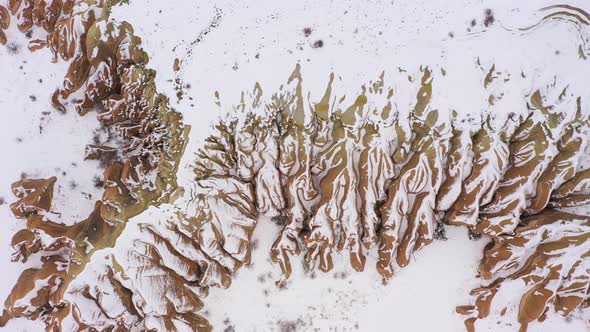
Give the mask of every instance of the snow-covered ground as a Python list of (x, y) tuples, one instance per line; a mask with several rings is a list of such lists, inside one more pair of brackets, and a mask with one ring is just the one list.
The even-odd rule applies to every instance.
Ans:
[[(3, 116), (0, 126), (0, 146), (3, 157), (0, 180), (0, 258), (2, 269), (0, 276), (0, 296), (4, 302), (20, 274), (29, 265), (18, 263), (11, 263), (10, 258), (13, 251), (10, 246), (12, 234), (24, 227), (25, 220), (16, 220), (10, 211), (9, 204), (14, 201), (10, 185), (22, 177), (37, 178), (58, 177), (54, 192), (54, 209), (61, 213), (60, 220), (71, 223), (85, 219), (94, 207), (94, 203), (102, 194), (102, 185), (95, 186), (95, 177), (102, 178), (102, 170), (96, 161), (84, 161), (84, 147), (98, 135), (99, 140), (104, 135), (96, 118), (91, 114), (81, 118), (74, 110), (63, 114), (52, 108), (50, 100), (51, 94), (62, 82), (67, 67), (62, 63), (51, 64), (52, 54), (46, 49), (33, 53), (27, 49), (28, 39), (13, 26), (9, 31), (10, 41), (6, 47), (0, 47), (0, 112)], [(43, 323), (18, 320), (4, 327), (5, 331), (35, 331), (43, 328)]]
[[(158, 88), (170, 97), (172, 107), (183, 113), (186, 122), (192, 126), (189, 144), (179, 176), (180, 185), (188, 186), (192, 180), (189, 165), (197, 148), (209, 133), (209, 126), (218, 116), (214, 93), (219, 91), (222, 108), (228, 108), (237, 103), (241, 93), (259, 82), (267, 94), (276, 91), (297, 64), (301, 63), (305, 89), (311, 93), (312, 100), (322, 96), (330, 72), (338, 76), (337, 89), (342, 94), (356, 94), (363, 84), (385, 72), (385, 79), (397, 89), (399, 108), (407, 106), (415, 95), (407, 83), (407, 73), (416, 73), (422, 64), (447, 72), (435, 83), (433, 101), (442, 109), (479, 114), (491, 94), (502, 97), (492, 110), (499, 113), (524, 112), (523, 97), (535, 87), (554, 81), (580, 95), (588, 95), (586, 80), (589, 64), (578, 52), (585, 49), (588, 34), (570, 21), (552, 20), (527, 32), (518, 30), (536, 24), (543, 15), (538, 9), (556, 3), (552, 1), (315, 1), (186, 1), (131, 0), (129, 4), (114, 8), (113, 18), (131, 22), (151, 59), (150, 66), (158, 71)], [(463, 228), (447, 227), (448, 240), (435, 242), (418, 253), (412, 263), (383, 286), (369, 259), (365, 273), (356, 273), (341, 261), (331, 273), (306, 275), (298, 264), (286, 288), (278, 289), (273, 282), (279, 278), (278, 268), (270, 263), (269, 250), (280, 229), (268, 220), (261, 220), (253, 236), (257, 244), (253, 254), (253, 265), (238, 272), (230, 290), (212, 290), (205, 302), (204, 314), (218, 331), (349, 331), (463, 331), (463, 317), (454, 313), (455, 306), (470, 303), (469, 291), (481, 283), (475, 276), (486, 240), (471, 241)], [(49, 51), (28, 52), (26, 38), (12, 27), (9, 47), (0, 47), (0, 146), (4, 156), (0, 181), (0, 259), (4, 268), (1, 275), (0, 298), (5, 298), (25, 265), (10, 263), (10, 238), (21, 222), (10, 215), (9, 204), (13, 199), (9, 186), (25, 173), (30, 177), (58, 176), (55, 204), (63, 220), (77, 221), (88, 214), (101, 191), (95, 187), (95, 177), (103, 171), (96, 162), (83, 160), (85, 145), (106, 135), (92, 114), (81, 117), (71, 110), (63, 115), (51, 108), (49, 96), (61, 82), (66, 66), (52, 63)], [(543, 324), (533, 323), (528, 331), (588, 331), (590, 318), (575, 313), (568, 320), (551, 314)], [(514, 311), (501, 319), (492, 317), (477, 323), (478, 331), (517, 331)], [(493, 64), (505, 82), (484, 91), (481, 79)], [(5, 327), (6, 331), (34, 331), (42, 328), (40, 324), (16, 319)], [(590, 11), (590, 5), (582, 1), (569, 1), (573, 5)], [(485, 27), (486, 9), (492, 10), (494, 21)], [(173, 71), (174, 59), (180, 59), (180, 71)], [(150, 215), (136, 216), (135, 221)]]

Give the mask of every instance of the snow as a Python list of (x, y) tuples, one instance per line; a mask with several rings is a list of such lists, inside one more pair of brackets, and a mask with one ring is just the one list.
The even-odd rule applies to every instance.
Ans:
[[(38, 263), (33, 260), (25, 264), (11, 262), (10, 257), (13, 251), (10, 245), (12, 234), (24, 226), (25, 220), (16, 220), (10, 211), (9, 204), (16, 200), (11, 192), (10, 185), (21, 178), (21, 174), (26, 174), (30, 178), (45, 178), (56, 175), (58, 179), (54, 193), (54, 210), (60, 212), (62, 216), (52, 215), (52, 220), (71, 224), (86, 218), (93, 208), (95, 199), (101, 196), (101, 190), (94, 187), (93, 176), (103, 174), (97, 162), (83, 161), (85, 144), (91, 142), (95, 131), (100, 125), (92, 115), (81, 117), (72, 110), (65, 114), (60, 113), (52, 108), (50, 98), (55, 88), (61, 84), (66, 68), (64, 63), (52, 64), (50, 51), (46, 49), (32, 53), (27, 50), (28, 39), (11, 25), (8, 47), (0, 47), (1, 74), (0, 87), (0, 113), (3, 117), (0, 123), (0, 148), (4, 158), (2, 162), (0, 181), (0, 198), (4, 203), (0, 205), (0, 258), (2, 269), (0, 276), (0, 298), (4, 301), (10, 292), (22, 270)], [(43, 323), (21, 319), (10, 322), (3, 330), (9, 331), (37, 331), (43, 329)]]
[[(523, 98), (535, 88), (554, 81), (578, 95), (587, 96), (588, 61), (581, 60), (577, 52), (585, 33), (569, 21), (551, 21), (526, 33), (517, 29), (536, 24), (543, 15), (536, 10), (559, 1), (496, 1), (491, 4), (472, 0), (432, 1), (180, 1), (134, 0), (113, 10), (113, 18), (130, 21), (150, 57), (150, 66), (158, 71), (157, 87), (171, 98), (171, 106), (183, 113), (185, 121), (193, 127), (179, 176), (180, 184), (189, 189), (193, 175), (190, 166), (195, 152), (209, 132), (211, 123), (218, 118), (215, 91), (219, 91), (222, 110), (228, 110), (238, 104), (242, 90), (250, 90), (258, 81), (267, 97), (285, 82), (297, 63), (301, 64), (304, 89), (311, 93), (311, 100), (320, 100), (331, 72), (335, 73), (334, 91), (354, 97), (363, 85), (385, 71), (385, 81), (396, 90), (396, 107), (405, 111), (415, 98), (417, 87), (409, 83), (406, 76), (418, 73), (421, 65), (427, 65), (437, 72), (432, 103), (446, 113), (452, 109), (475, 116), (485, 109), (500, 115), (510, 112), (525, 113)], [(385, 326), (400, 331), (463, 331), (463, 317), (454, 313), (454, 307), (470, 302), (469, 291), (478, 286), (477, 267), (487, 240), (469, 241), (465, 228), (447, 227), (448, 241), (436, 241), (416, 254), (413, 262), (384, 285), (374, 269), (376, 257), (369, 257), (363, 274), (348, 268), (347, 255), (337, 256), (334, 272), (306, 274), (295, 258), (294, 273), (283, 290), (273, 284), (281, 276), (278, 267), (270, 263), (270, 248), (281, 228), (262, 218), (254, 232), (253, 265), (238, 272), (229, 290), (211, 289), (202, 312), (220, 332), (232, 325), (236, 331), (284, 330), (294, 326), (302, 330), (341, 331), (355, 330), (366, 331), (383, 330)], [(10, 237), (24, 222), (13, 217), (8, 208), (13, 199), (9, 186), (25, 172), (29, 178), (58, 176), (54, 209), (62, 214), (58, 220), (68, 224), (87, 217), (101, 191), (93, 183), (94, 176), (102, 174), (97, 161), (83, 161), (85, 144), (91, 143), (100, 126), (92, 113), (80, 118), (71, 108), (64, 115), (51, 108), (50, 95), (63, 79), (64, 63), (52, 64), (49, 50), (29, 53), (25, 36), (16, 31), (14, 24), (8, 32), (10, 48), (0, 47), (0, 115), (0, 147), (4, 156), (0, 181), (0, 221), (1, 300), (6, 298), (21, 271), (37, 262), (10, 263)], [(588, 331), (590, 317), (575, 313), (568, 320), (551, 313), (543, 324), (532, 323), (528, 331)], [(513, 331), (517, 329), (516, 312), (508, 312), (504, 318), (497, 312), (477, 323), (478, 331)], [(13, 320), (2, 331), (34, 331), (42, 329), (42, 323), (23, 320)], [(499, 77), (485, 89), (482, 79), (493, 64)], [(491, 5), (496, 22), (488, 27), (483, 26), (484, 10)], [(510, 291), (503, 289), (496, 298), (513, 302)], [(488, 95), (503, 96), (492, 106), (487, 105)], [(590, 6), (581, 0), (568, 2), (590, 11)], [(172, 63), (178, 58), (182, 68), (175, 74)], [(180, 101), (174, 96), (181, 87), (184, 94)], [(130, 222), (145, 221), (142, 214)], [(302, 30), (312, 28), (308, 38)]]

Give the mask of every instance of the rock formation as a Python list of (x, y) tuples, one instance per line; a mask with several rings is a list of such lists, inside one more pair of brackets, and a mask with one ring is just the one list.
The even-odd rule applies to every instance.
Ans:
[[(12, 213), (27, 224), (13, 236), (14, 261), (39, 257), (39, 266), (25, 269), (5, 302), (0, 325), (15, 317), (44, 320), (48, 330), (212, 330), (208, 322), (197, 313), (210, 287), (228, 288), (237, 269), (251, 263), (252, 235), (261, 215), (269, 216), (282, 227), (268, 253), (284, 274), (278, 285), (286, 283), (300, 254), (305, 269), (333, 270), (333, 256), (344, 252), (354, 270), (363, 271), (367, 255), (377, 256), (376, 270), (387, 280), (409, 263), (415, 252), (431, 243), (440, 224), (461, 225), (492, 238), (480, 267), (481, 276), (491, 283), (473, 291), (474, 304), (456, 309), (467, 316), (466, 328), (473, 332), (476, 320), (488, 317), (495, 295), (511, 283), (519, 283), (524, 289), (510, 305), (517, 307), (521, 331), (553, 309), (565, 316), (577, 308), (588, 308), (589, 292), (590, 220), (558, 209), (590, 203), (590, 170), (580, 170), (587, 145), (589, 121), (586, 100), (554, 85), (540, 86), (523, 97), (518, 114), (512, 112), (503, 118), (484, 111), (479, 119), (463, 117), (436, 104), (432, 97), (437, 88), (438, 73), (425, 65), (406, 82), (416, 90), (411, 106), (399, 107), (395, 88), (387, 87), (383, 75), (363, 87), (353, 98), (338, 95), (332, 74), (319, 101), (306, 95), (299, 64), (279, 91), (266, 96), (259, 84), (243, 95), (240, 103), (217, 121), (193, 160), (194, 188), (185, 193), (176, 183), (176, 172), (187, 141), (189, 127), (183, 124), (180, 114), (168, 109), (168, 99), (155, 90), (155, 71), (147, 67), (148, 58), (130, 24), (109, 19), (110, 7), (120, 1), (9, 0), (8, 9), (0, 6), (0, 43), (6, 43), (5, 31), (13, 19), (23, 33), (35, 27), (46, 31), (46, 39), (31, 41), (30, 50), (48, 47), (55, 57), (70, 64), (62, 86), (52, 96), (53, 105), (60, 112), (73, 108), (81, 115), (96, 111), (99, 122), (119, 135), (112, 146), (88, 144), (85, 158), (104, 161), (104, 193), (87, 219), (66, 225), (56, 222), (52, 208), (53, 187), (57, 179), (24, 179), (12, 185), (17, 201), (11, 205)], [(160, 204), (163, 214), (153, 216), (147, 208)], [(493, 82), (489, 74), (483, 80), (485, 88)], [(142, 213), (142, 220), (129, 220)], [(182, 204), (171, 204), (182, 196)]]

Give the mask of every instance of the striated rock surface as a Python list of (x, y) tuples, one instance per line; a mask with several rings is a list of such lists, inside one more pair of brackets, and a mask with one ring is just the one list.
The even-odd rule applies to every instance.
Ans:
[[(214, 126), (215, 133), (207, 139), (195, 165), (198, 183), (219, 183), (219, 188), (226, 187), (228, 179), (242, 187), (240, 200), (254, 209), (241, 208), (245, 217), (259, 213), (268, 214), (285, 223), (271, 250), (271, 257), (284, 274), (277, 284), (282, 286), (290, 276), (294, 257), (303, 254), (302, 263), (307, 270), (318, 269), (325, 272), (334, 269), (333, 256), (341, 252), (349, 256), (350, 265), (358, 271), (364, 270), (367, 255), (377, 254), (377, 270), (386, 279), (391, 278), (396, 270), (409, 264), (413, 253), (432, 242), (441, 222), (469, 227), (471, 231), (493, 237), (494, 247), (488, 250), (480, 270), (485, 279), (493, 279), (493, 287), (473, 291), (479, 296), (475, 306), (459, 308), (461, 313), (483, 318), (488, 316), (480, 301), (491, 301), (496, 288), (509, 280), (530, 284), (528, 273), (517, 270), (509, 276), (499, 272), (485, 272), (491, 259), (512, 268), (525, 261), (525, 257), (510, 256), (496, 248), (505, 245), (507, 251), (523, 245), (521, 231), (534, 238), (546, 238), (546, 228), (529, 226), (541, 220), (573, 228), (583, 217), (547, 209), (567, 200), (582, 198), (586, 196), (588, 172), (578, 170), (587, 142), (587, 112), (581, 99), (551, 86), (532, 92), (523, 102), (525, 117), (512, 113), (502, 120), (484, 113), (479, 123), (473, 118), (460, 119), (453, 113), (448, 121), (430, 98), (436, 78), (428, 68), (422, 68), (414, 106), (405, 117), (394, 105), (395, 92), (385, 87), (383, 76), (361, 89), (361, 93), (348, 102), (333, 91), (334, 75), (330, 79), (322, 98), (316, 102), (304, 100), (302, 78), (298, 66), (289, 79), (289, 84), (271, 97), (266, 107), (259, 107), (265, 98), (258, 84), (250, 95), (252, 110), (247, 112), (250, 102), (244, 102)], [(520, 307), (523, 332), (527, 323), (542, 316), (533, 314), (538, 303), (522, 300)], [(242, 247), (249, 248), (252, 223), (243, 222), (239, 230)], [(271, 144), (258, 141), (253, 118), (263, 122)], [(233, 234), (217, 231), (215, 236), (220, 245), (236, 241)], [(587, 298), (579, 297), (568, 302), (565, 316)], [(575, 250), (562, 256), (583, 261), (585, 253)], [(569, 233), (555, 233), (553, 241), (569, 243)], [(258, 174), (268, 159), (268, 172), (273, 176), (262, 180)], [(538, 263), (533, 249), (523, 248), (518, 254), (532, 255), (531, 262)], [(581, 228), (576, 242), (583, 246), (588, 231)], [(581, 262), (561, 274), (584, 272)], [(240, 264), (245, 262), (240, 256), (225, 249)], [(548, 97), (556, 92), (560, 97), (549, 104)], [(258, 148), (258, 144), (278, 147), (269, 150)], [(474, 318), (467, 321), (468, 330), (474, 328)], [(264, 189), (265, 196), (259, 196), (260, 186)], [(268, 202), (273, 202), (273, 209), (268, 209)]]
[[(46, 31), (46, 39), (31, 41), (30, 50), (47, 47), (55, 54), (55, 62), (59, 59), (70, 63), (63, 85), (53, 95), (53, 105), (60, 111), (66, 111), (66, 104), (82, 115), (95, 110), (99, 121), (117, 135), (114, 146), (88, 145), (86, 152), (86, 159), (98, 159), (106, 168), (104, 172), (104, 193), (87, 219), (66, 225), (53, 221), (59, 212), (51, 211), (52, 190), (57, 178), (33, 180), (26, 179), (13, 184), (13, 191), (19, 200), (11, 206), (15, 217), (26, 219), (26, 227), (13, 236), (14, 259), (23, 261), (38, 255), (39, 264), (24, 271), (6, 301), (0, 324), (4, 324), (13, 317), (41, 318), (46, 322), (48, 330), (61, 329), (62, 321), (76, 321), (74, 329), (103, 329), (79, 320), (81, 310), (71, 303), (72, 284), (85, 269), (95, 253), (103, 249), (113, 247), (129, 219), (151, 206), (171, 201), (179, 192), (176, 182), (176, 171), (186, 143), (189, 127), (182, 125), (180, 114), (169, 110), (166, 97), (156, 92), (154, 79), (156, 72), (146, 67), (148, 59), (130, 25), (109, 20), (110, 7), (119, 1), (9, 1), (10, 16), (6, 16), (5, 8), (0, 9), (1, 28), (8, 24), (12, 16), (22, 32), (40, 28)], [(113, 287), (127, 296), (133, 294), (115, 282)], [(136, 322), (142, 322), (149, 316), (139, 310)], [(130, 327), (131, 321), (116, 324), (117, 329)], [(118, 321), (120, 317), (109, 317)]]
[[(536, 320), (543, 321), (548, 311), (552, 310), (564, 316), (570, 314), (574, 309), (586, 307), (589, 298), (590, 272), (589, 266), (590, 260), (590, 218), (554, 210), (546, 210), (540, 214), (525, 218), (512, 235), (503, 235), (495, 239), (493, 245), (485, 251), (479, 272), (483, 278), (490, 281), (488, 285), (475, 289), (471, 293), (475, 298), (473, 305), (458, 307), (457, 311), (461, 314), (471, 316), (465, 323), (468, 331), (475, 331), (475, 320), (487, 317), (494, 303), (495, 296), (506, 287), (515, 284), (522, 287), (518, 293), (509, 296), (516, 296), (516, 301), (508, 303), (518, 312), (517, 316), (521, 331), (526, 331), (528, 324)], [(505, 313), (507, 308), (503, 308), (501, 312)]]
[[(65, 225), (54, 220), (59, 211), (52, 211), (53, 186), (58, 179), (24, 179), (12, 185), (17, 201), (11, 205), (12, 213), (27, 224), (13, 236), (14, 261), (38, 260), (38, 264), (24, 271), (6, 300), (0, 326), (16, 316), (44, 320), (48, 330), (112, 330), (209, 331), (213, 327), (198, 313), (210, 287), (228, 288), (237, 269), (251, 263), (252, 235), (260, 215), (269, 216), (282, 227), (269, 253), (284, 275), (276, 284), (285, 285), (297, 260), (308, 270), (332, 271), (336, 254), (344, 253), (355, 270), (364, 271), (368, 255), (377, 258), (376, 268), (385, 280), (410, 263), (414, 253), (431, 243), (442, 223), (460, 225), (493, 238), (479, 269), (482, 277), (491, 283), (473, 291), (475, 304), (458, 308), (459, 313), (467, 315), (466, 328), (474, 331), (476, 320), (488, 317), (496, 294), (512, 283), (523, 286), (509, 305), (517, 308), (521, 332), (552, 309), (566, 316), (575, 309), (588, 307), (590, 225), (587, 217), (553, 209), (589, 204), (590, 170), (580, 170), (588, 141), (588, 101), (554, 85), (541, 86), (522, 97), (521, 112), (500, 119), (487, 112), (462, 120), (450, 109), (443, 109), (432, 96), (442, 78), (436, 70), (423, 66), (405, 82), (416, 91), (409, 106), (399, 107), (397, 90), (386, 85), (383, 74), (350, 98), (338, 93), (336, 76), (332, 74), (319, 101), (306, 94), (299, 64), (279, 91), (266, 95), (258, 84), (215, 124), (193, 161), (194, 182), (186, 193), (176, 184), (176, 172), (187, 141), (188, 130), (179, 113), (169, 110), (167, 98), (155, 90), (155, 71), (147, 67), (148, 58), (130, 24), (109, 19), (110, 7), (120, 1), (8, 1), (8, 8), (0, 7), (0, 43), (6, 43), (5, 31), (13, 20), (22, 32), (42, 28), (47, 38), (30, 42), (30, 50), (48, 47), (57, 61), (68, 61), (69, 67), (62, 86), (53, 94), (52, 103), (57, 110), (75, 109), (80, 115), (96, 112), (99, 122), (118, 135), (111, 145), (88, 144), (84, 157), (105, 164), (103, 195), (88, 218)], [(494, 65), (483, 80), (485, 87), (492, 84)], [(150, 214), (149, 206), (162, 205), (163, 214)], [(182, 202), (171, 205), (181, 195)]]

